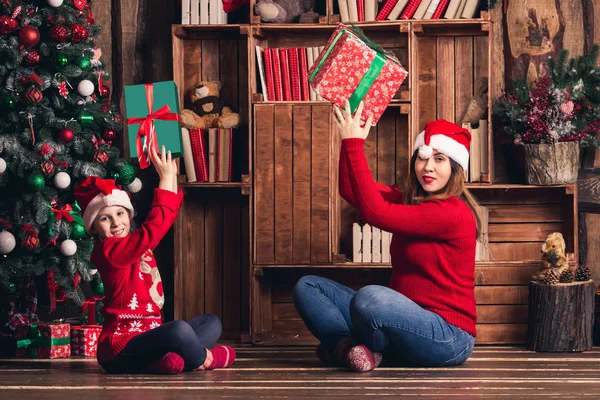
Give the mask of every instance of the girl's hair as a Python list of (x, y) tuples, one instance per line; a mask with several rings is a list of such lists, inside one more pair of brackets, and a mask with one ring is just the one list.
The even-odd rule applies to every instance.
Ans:
[(427, 200), (444, 200), (452, 196), (454, 196), (464, 201), (472, 211), (476, 221), (476, 234), (479, 239), (481, 232), (481, 226), (480, 209), (477, 201), (465, 186), (464, 179), (464, 171), (462, 167), (453, 160), (449, 158), (451, 165), (451, 174), (448, 182), (446, 186), (438, 192), (431, 194), (426, 192), (418, 181), (414, 166), (419, 153), (415, 152), (411, 158), (410, 167), (410, 175), (408, 180), (404, 189), (405, 204), (410, 205), (415, 205)]

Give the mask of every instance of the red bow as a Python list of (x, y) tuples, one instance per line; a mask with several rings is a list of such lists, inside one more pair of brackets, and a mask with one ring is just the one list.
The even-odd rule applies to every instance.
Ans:
[(7, 221), (9, 220), (3, 219), (0, 218), (0, 225), (4, 225), (6, 229), (12, 229), (12, 225)]
[[(155, 120), (168, 120), (179, 121), (179, 115), (172, 112), (167, 104), (152, 114), (153, 106), (153, 88), (152, 84), (146, 84), (146, 96), (149, 114), (145, 117), (128, 118), (128, 125), (136, 124), (140, 124), (136, 140), (136, 150), (138, 155), (138, 159), (141, 169), (147, 168), (150, 165), (149, 156), (144, 154), (144, 148), (149, 152), (151, 148), (158, 152), (158, 145), (154, 123)], [(142, 137), (146, 137), (144, 143), (142, 143)]]
[(35, 228), (33, 224), (27, 224), (21, 227), (22, 231), (23, 231), (30, 234), (32, 236), (36, 238), (38, 237), (39, 233)]
[(67, 204), (60, 209), (54, 208), (51, 209), (51, 212), (55, 214), (56, 220), (62, 220), (64, 216), (67, 221), (71, 222), (75, 221), (74, 220), (73, 216), (69, 213), (73, 210), (71, 205)]
[(40, 155), (53, 154), (57, 151), (51, 146), (47, 143), (44, 143), (43, 147), (40, 150)]
[(64, 168), (67, 168), (68, 166), (68, 162), (64, 161), (59, 161), (55, 158), (57, 157), (52, 157), (51, 160), (54, 164)]

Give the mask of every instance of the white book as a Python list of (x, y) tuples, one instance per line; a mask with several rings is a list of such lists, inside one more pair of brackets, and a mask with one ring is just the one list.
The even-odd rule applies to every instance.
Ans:
[(224, 12), (223, 6), (223, 2), (222, 0), (218, 0), (219, 5), (218, 12), (218, 24), (227, 24), (227, 13)]
[(218, 181), (225, 182), (229, 181), (229, 169), (230, 163), (229, 156), (229, 152), (231, 141), (231, 129), (219, 129), (218, 132), (219, 147), (218, 162)]
[(271, 101), (268, 97), (266, 83), (264, 67), (264, 59), (263, 55), (265, 50), (259, 46), (255, 46), (257, 66), (259, 73), (260, 84), (261, 86), (260, 91), (263, 95), (264, 101)]
[(409, 0), (398, 0), (398, 1), (394, 7), (391, 11), (387, 18), (389, 20), (397, 20), (400, 15), (406, 6), (408, 4)]
[(481, 209), (481, 230), (482, 234), (481, 239), (481, 261), (490, 261), (489, 242), (489, 208), (484, 206)]
[(480, 144), (478, 128), (470, 127), (471, 137), (471, 143), (470, 147), (471, 149), (469, 161), (470, 175), (470, 182), (479, 182), (481, 174), (481, 163)]
[(432, 0), (422, 0), (412, 18), (415, 19), (423, 19), (424, 16)]
[(187, 181), (190, 182), (196, 182), (197, 180), (194, 163), (193, 154), (190, 137), (189, 130), (184, 127), (181, 128), (182, 136), (183, 156), (186, 173)]
[(377, 262), (377, 263), (381, 262), (381, 232), (380, 228), (372, 227), (372, 245), (371, 249), (372, 257), (372, 262)]
[(431, 19), (431, 18), (436, 10), (440, 2), (440, 0), (432, 0), (429, 6), (426, 11), (425, 16), (424, 14), (423, 19)]
[(214, 25), (218, 24), (219, 22), (219, 17), (218, 19), (219, 11), (219, 4), (218, 0), (210, 0), (209, 5), (209, 24)]
[(377, 7), (378, 1), (376, 0), (364, 0), (365, 6), (365, 21), (375, 21), (376, 19), (377, 10), (378, 6)]
[(197, 0), (195, 1), (200, 1), (200, 24), (207, 25), (209, 24), (209, 1), (211, 0)]
[(210, 128), (208, 132), (209, 136), (209, 143), (208, 168), (208, 172), (209, 182), (216, 182), (217, 178), (216, 174), (217, 164), (217, 144), (218, 128)]
[(349, 17), (349, 21), (353, 22), (357, 22), (359, 21), (358, 16), (357, 1), (361, 1), (359, 0), (347, 0), (348, 5)]
[(381, 231), (381, 237), (382, 255), (381, 262), (388, 263), (389, 263), (391, 259), (390, 254), (391, 232)]
[[(307, 47), (309, 48), (306, 48), (308, 70), (312, 69), (311, 68), (314, 63), (314, 59), (313, 52), (311, 47)], [(310, 96), (310, 100), (312, 101), (316, 101), (316, 97), (317, 95), (313, 88), (309, 85)]]
[(488, 120), (479, 120), (479, 132), (481, 160), (481, 172), (485, 174), (489, 174), (488, 167), (488, 156), (489, 158), (488, 149), (488, 145), (489, 141), (488, 134)]
[(466, 3), (463, 11), (461, 15), (461, 18), (469, 19), (474, 17), (478, 6), (479, 0), (466, 0)]
[(190, 20), (191, 24), (196, 25), (200, 23), (200, 16), (199, 1), (201, 0), (191, 0), (191, 18)]
[(443, 17), (444, 18), (448, 19), (452, 19), (456, 18), (457, 11), (461, 3), (461, 0), (450, 0), (446, 11)]
[(352, 262), (362, 262), (362, 253), (361, 249), (362, 241), (362, 232), (361, 228), (359, 224), (355, 222), (353, 225), (352, 233), (353, 245), (353, 253)]
[(461, 18), (463, 12), (465, 7), (468, 0), (461, 0), (461, 2), (454, 18), (457, 19)]
[[(471, 180), (469, 178), (469, 174), (471, 169), (470, 164), (469, 165), (464, 171), (465, 178), (465, 182), (471, 182)], [(471, 131), (471, 124), (469, 123), (462, 123), (462, 128), (466, 129), (470, 131)]]
[(368, 223), (362, 226), (362, 239), (363, 243), (362, 250), (363, 250), (362, 257), (362, 261), (366, 263), (372, 262), (371, 253), (371, 227)]
[[(324, 46), (320, 46), (316, 49), (318, 49), (317, 54), (317, 56), (324, 51)], [(318, 95), (318, 100), (323, 101), (325, 100), (322, 96)], [(315, 59), (316, 61), (316, 56)]]
[[(319, 54), (319, 47), (312, 47), (313, 59), (313, 63), (316, 62)], [(319, 94), (315, 92), (317, 102), (318, 101), (323, 100), (323, 99)]]
[(348, 1), (350, 0), (338, 0), (338, 4), (340, 15), (341, 22), (346, 22), (350, 21), (349, 12)]
[(191, 11), (190, 6), (191, 8), (190, 0), (182, 0), (182, 25), (189, 25), (190, 23)]

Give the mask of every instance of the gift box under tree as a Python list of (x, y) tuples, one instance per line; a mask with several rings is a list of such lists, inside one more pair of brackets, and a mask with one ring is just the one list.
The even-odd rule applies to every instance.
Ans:
[(148, 84), (125, 86), (124, 90), (130, 152), (131, 157), (138, 160), (141, 168), (146, 168), (149, 164), (147, 149), (151, 146), (155, 148), (159, 154), (163, 144), (167, 151), (171, 151), (173, 159), (183, 155), (181, 132), (181, 127), (179, 123), (179, 104), (177, 87), (173, 80)]
[(393, 53), (382, 49), (374, 43), (369, 40), (359, 28), (339, 24), (321, 53), (309, 71), (309, 80), (313, 89), (324, 98), (341, 107), (345, 106), (345, 101), (349, 100), (352, 114), (363, 100), (364, 106), (361, 118), (366, 121), (369, 116), (373, 116), (373, 124), (376, 124), (407, 76), (407, 72)]
[(63, 358), (71, 356), (70, 337), (70, 325), (67, 323), (35, 323), (33, 324), (22, 324), (17, 326), (15, 332), (15, 336), (17, 340), (17, 345), (16, 356), (20, 357), (41, 358)]
[(71, 327), (71, 354), (79, 356), (96, 356), (97, 352), (98, 339), (103, 327), (99, 325), (83, 325), (81, 326), (75, 326)]

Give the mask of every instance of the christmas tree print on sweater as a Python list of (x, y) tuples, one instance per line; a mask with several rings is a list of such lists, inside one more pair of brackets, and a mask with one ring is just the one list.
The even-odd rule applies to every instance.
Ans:
[(131, 310), (136, 310), (138, 307), (137, 295), (138, 294), (134, 293), (132, 298), (128, 306)]

